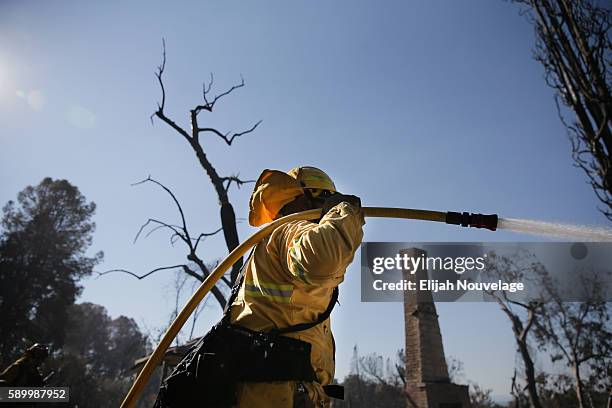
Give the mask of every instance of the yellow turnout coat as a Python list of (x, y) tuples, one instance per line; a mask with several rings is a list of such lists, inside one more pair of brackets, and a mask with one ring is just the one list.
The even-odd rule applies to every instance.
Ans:
[[(255, 247), (254, 252), (247, 262), (244, 279), (231, 309), (231, 322), (258, 331), (268, 331), (273, 328), (282, 328), (296, 324), (313, 322), (327, 308), (334, 288), (343, 281), (345, 272), (362, 240), (364, 220), (362, 212), (346, 202), (342, 202), (334, 207), (317, 223), (306, 221), (291, 222), (279, 227)], [(316, 407), (329, 407), (329, 399), (323, 391), (322, 386), (333, 382), (335, 367), (334, 357), (335, 347), (329, 318), (322, 323), (305, 331), (284, 334), (304, 341), (312, 344), (311, 361), (319, 382), (304, 384), (310, 399)], [(292, 408), (295, 382), (284, 382), (270, 383), (243, 383), (238, 386), (238, 406), (242, 408), (277, 407)]]

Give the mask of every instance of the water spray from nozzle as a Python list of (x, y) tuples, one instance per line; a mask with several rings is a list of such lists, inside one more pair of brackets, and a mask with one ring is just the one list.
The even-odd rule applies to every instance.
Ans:
[(465, 212), (461, 213), (457, 212), (447, 212), (445, 222), (448, 224), (460, 225), (464, 227), (485, 228), (495, 232), (498, 225), (498, 214), (492, 214), (487, 215), (483, 214)]

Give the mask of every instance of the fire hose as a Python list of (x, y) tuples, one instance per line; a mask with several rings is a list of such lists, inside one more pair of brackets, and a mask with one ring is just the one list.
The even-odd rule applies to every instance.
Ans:
[[(320, 208), (289, 215), (273, 221), (260, 229), (237, 247), (219, 264), (194, 293), (172, 323), (153, 352), (144, 365), (122, 403), (121, 408), (130, 408), (134, 407), (153, 372), (156, 366), (160, 364), (167, 349), (197, 306), (229, 268), (243, 256), (248, 250), (278, 227), (288, 222), (302, 220), (313, 220), (322, 217)], [(498, 222), (498, 216), (494, 214), (490, 215), (452, 212), (444, 212), (414, 209), (375, 207), (363, 207), (364, 217), (412, 219), (440, 222), (468, 227), (483, 228), (496, 231)]]

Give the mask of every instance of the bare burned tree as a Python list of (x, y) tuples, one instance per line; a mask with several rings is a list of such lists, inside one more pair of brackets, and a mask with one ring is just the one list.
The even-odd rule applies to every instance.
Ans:
[[(211, 98), (211, 92), (214, 80), (212, 73), (209, 82), (202, 85), (202, 93), (203, 103), (197, 105), (189, 111), (190, 131), (186, 130), (166, 115), (164, 110), (166, 102), (166, 92), (163, 79), (166, 63), (166, 49), (164, 40), (163, 45), (162, 61), (155, 74), (161, 90), (161, 102), (158, 103), (157, 108), (151, 118), (156, 117), (166, 124), (185, 140), (194, 152), (203, 170), (210, 180), (217, 195), (220, 209), (221, 226), (229, 253), (239, 245), (239, 239), (236, 226), (236, 216), (228, 194), (232, 182), (239, 187), (254, 180), (242, 180), (238, 174), (221, 176), (208, 158), (202, 143), (201, 136), (205, 134), (211, 134), (221, 139), (229, 146), (238, 138), (252, 132), (257, 128), (261, 121), (256, 122), (253, 126), (246, 130), (239, 132), (230, 132), (224, 133), (212, 127), (202, 126), (200, 122), (200, 114), (204, 112), (212, 113), (217, 103), (224, 97), (245, 85), (242, 77), (240, 83)], [(243, 263), (242, 257), (232, 268), (230, 282), (234, 282)]]
[[(198, 267), (199, 271), (196, 271), (190, 264), (178, 264), (159, 267), (140, 275), (125, 269), (115, 269), (103, 272), (97, 274), (102, 275), (118, 272), (125, 273), (138, 279), (144, 279), (158, 272), (180, 269), (186, 274), (202, 282), (210, 275), (210, 269), (197, 253), (199, 245), (208, 237), (218, 234), (223, 228), (219, 228), (213, 232), (205, 233), (201, 233), (196, 237), (192, 236), (189, 230), (183, 209), (174, 193), (160, 182), (159, 182), (150, 177), (140, 182), (134, 184), (152, 183), (160, 187), (170, 195), (180, 215), (181, 225), (171, 224), (154, 218), (150, 218), (141, 226), (134, 239), (135, 243), (146, 230), (146, 237), (161, 229), (166, 229), (171, 232), (170, 239), (170, 243), (174, 244), (176, 240), (182, 241), (186, 246), (188, 250), (186, 258)], [(216, 285), (210, 290), (222, 309), (225, 307), (226, 301), (223, 291)], [(224, 276), (220, 279), (229, 289), (233, 285), (228, 278)]]
[[(611, 77), (612, 65), (612, 43), (609, 33), (612, 22), (610, 15), (610, 3), (594, 0), (512, 0), (528, 7), (527, 14), (534, 25), (536, 33), (536, 47), (533, 57), (544, 66), (546, 83), (556, 90), (555, 100), (559, 115), (569, 134), (572, 146), (572, 155), (576, 165), (585, 172), (594, 191), (603, 206), (599, 210), (612, 222), (612, 81)], [(561, 107), (561, 103), (572, 110), (575, 116), (574, 120), (568, 121)]]
[[(236, 174), (221, 176), (209, 159), (203, 146), (201, 136), (207, 133), (220, 138), (229, 146), (238, 138), (254, 131), (262, 121), (259, 121), (248, 129), (240, 132), (222, 132), (213, 127), (208, 127), (200, 125), (200, 114), (204, 112), (211, 113), (222, 98), (245, 85), (244, 80), (215, 96), (211, 96), (214, 79), (212, 73), (208, 83), (202, 85), (202, 103), (197, 105), (189, 111), (190, 131), (186, 130), (165, 113), (166, 99), (166, 91), (163, 80), (166, 64), (166, 52), (165, 41), (163, 41), (162, 61), (155, 73), (161, 92), (161, 100), (157, 105), (157, 109), (151, 116), (151, 122), (156, 117), (167, 125), (185, 140), (194, 152), (204, 172), (210, 180), (216, 193), (220, 207), (221, 227), (209, 233), (201, 233), (196, 236), (191, 235), (187, 225), (185, 214), (175, 194), (166, 186), (150, 177), (134, 185), (152, 183), (163, 189), (172, 199), (180, 216), (180, 225), (172, 224), (153, 218), (148, 219), (141, 227), (136, 236), (135, 241), (146, 231), (146, 236), (161, 229), (168, 230), (171, 234), (170, 239), (171, 245), (180, 240), (186, 247), (188, 264), (181, 264), (159, 267), (141, 275), (124, 269), (116, 269), (100, 273), (100, 275), (115, 272), (126, 273), (138, 279), (143, 279), (159, 271), (182, 270), (185, 274), (202, 283), (210, 274), (211, 269), (198, 254), (198, 247), (206, 238), (223, 232), (227, 248), (229, 253), (239, 245), (235, 213), (229, 198), (229, 189), (233, 183), (239, 188), (246, 183), (253, 183), (253, 180), (243, 180)], [(232, 288), (243, 262), (241, 257), (233, 266), (229, 278), (223, 275), (219, 284)], [(226, 304), (226, 299), (223, 291), (216, 285), (210, 290), (222, 309)], [(192, 325), (191, 334), (193, 334), (194, 321)]]

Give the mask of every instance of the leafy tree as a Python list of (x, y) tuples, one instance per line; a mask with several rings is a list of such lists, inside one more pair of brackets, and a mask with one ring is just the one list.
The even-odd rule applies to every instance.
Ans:
[(571, 377), (564, 374), (551, 374), (541, 373), (539, 377), (540, 382), (539, 392), (543, 402), (547, 407), (556, 408), (574, 408), (578, 405), (572, 379)]
[(470, 401), (472, 405), (472, 408), (502, 408), (502, 406), (494, 402), (491, 397), (492, 389), (485, 389), (481, 388), (478, 384), (472, 382), (470, 392)]
[[(581, 279), (587, 298), (582, 302), (566, 302), (554, 281), (550, 280), (546, 281), (543, 286), (547, 302), (543, 303), (539, 318), (535, 325), (535, 333), (539, 344), (550, 352), (552, 361), (563, 361), (571, 371), (574, 382), (577, 404), (580, 408), (593, 405), (587, 401), (595, 394), (599, 394), (612, 388), (610, 377), (612, 370), (612, 345), (610, 341), (612, 334), (609, 323), (610, 319), (610, 303), (606, 302), (601, 290), (601, 282), (596, 279), (588, 279), (584, 277)], [(585, 372), (592, 374), (588, 382), (585, 376)]]
[[(520, 281), (532, 288), (531, 298), (525, 301), (502, 291), (488, 292), (512, 322), (512, 328), (523, 365), (525, 389), (521, 388), (515, 372), (512, 384), (513, 393), (519, 405), (523, 406), (528, 399), (528, 406), (555, 407), (576, 407), (599, 406), (594, 401), (605, 400), (611, 389), (612, 357), (610, 319), (610, 303), (606, 302), (603, 291), (603, 281), (600, 274), (591, 274), (587, 269), (578, 274), (578, 280), (571, 289), (580, 295), (580, 302), (566, 302), (566, 288), (551, 275), (535, 255), (526, 250), (519, 250), (511, 256), (500, 256), (490, 252), (491, 267), (486, 271), (487, 275), (507, 281)], [(572, 376), (547, 374), (543, 372), (536, 373), (533, 356), (535, 352), (532, 343), (550, 356), (553, 363), (564, 362), (560, 370), (569, 369)], [(568, 393), (568, 377), (573, 380), (574, 396)]]
[[(148, 337), (142, 334), (134, 320), (123, 316), (112, 319), (104, 307), (90, 303), (70, 305), (64, 348), (53, 355), (46, 365), (45, 370), (55, 372), (50, 385), (70, 385), (71, 405), (81, 407), (118, 407), (132, 383), (133, 377), (132, 367), (134, 360), (146, 354), (150, 349)], [(157, 390), (149, 389), (144, 398), (147, 402), (142, 406), (150, 406)]]
[(103, 254), (99, 252), (91, 258), (84, 254), (91, 244), (95, 224), (91, 219), (97, 206), (92, 202), (88, 202), (78, 189), (67, 181), (46, 178), (36, 186), (29, 186), (19, 193), (16, 201), (9, 201), (3, 209), (2, 230), (0, 237), (0, 341), (0, 361), (4, 364), (10, 362), (31, 342), (49, 342), (56, 350), (64, 344), (64, 330), (68, 317), (68, 310), (82, 289), (77, 280), (90, 274), (94, 266), (102, 260)]
[[(52, 353), (41, 368), (44, 375), (52, 374), (47, 384), (54, 386), (70, 386), (71, 406), (86, 407), (117, 407), (133, 381), (133, 361), (150, 351), (150, 342), (132, 319), (122, 316), (112, 319), (107, 313), (104, 307), (90, 303), (74, 304), (81, 290), (79, 280), (91, 273), (93, 268), (102, 258), (102, 252), (88, 258), (85, 253), (90, 246), (95, 225), (92, 220), (96, 204), (87, 201), (77, 188), (67, 181), (45, 178), (39, 185), (28, 187), (18, 194), (16, 202), (11, 201), (5, 206), (0, 239), (0, 313), (3, 317), (0, 323), (0, 350), (4, 359), (2, 366), (8, 365), (32, 342), (50, 343)], [(157, 381), (152, 381), (140, 402), (140, 407), (152, 406), (157, 390)]]

